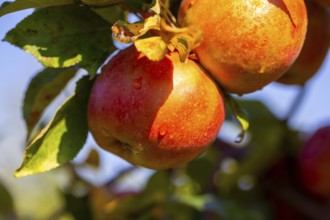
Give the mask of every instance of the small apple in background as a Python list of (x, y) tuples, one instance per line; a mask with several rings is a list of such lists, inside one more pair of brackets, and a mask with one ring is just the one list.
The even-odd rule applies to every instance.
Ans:
[(306, 142), (303, 147), (299, 156), (299, 173), (303, 184), (306, 189), (307, 190), (318, 197), (330, 200), (330, 126), (326, 126), (317, 130)]
[(217, 79), (222, 86), (230, 92), (241, 94), (249, 93), (260, 89), (269, 83), (279, 78), (292, 64), (296, 59), (302, 47), (305, 37), (307, 25), (307, 16), (305, 4), (303, 0), (271, 0), (267, 1), (261, 0), (203, 0), (183, 0), (178, 15), (178, 20), (181, 26), (195, 25), (200, 27), (204, 34), (204, 38), (201, 44), (194, 51), (200, 60), (201, 64)]
[(329, 14), (325, 8), (311, 0), (305, 0), (306, 5), (308, 14), (308, 27), (305, 42), (303, 46), (302, 50), (299, 56), (295, 62), (291, 67), (278, 81), (278, 82), (286, 84), (291, 84), (304, 85), (310, 78), (316, 74), (318, 70), (321, 66), (326, 56), (329, 49), (330, 37), (330, 18)]
[(91, 92), (88, 107), (88, 120), (89, 128), (94, 138), (100, 147), (117, 155), (134, 164), (153, 169), (164, 169), (178, 166), (193, 159), (205, 151), (215, 139), (224, 120), (224, 102), (221, 94), (216, 85), (200, 66), (193, 61), (188, 59), (185, 63), (181, 63), (177, 52), (170, 53), (162, 60), (158, 62), (151, 61), (141, 53), (136, 51), (135, 47), (130, 47), (116, 54), (103, 69), (101, 74), (97, 79)]

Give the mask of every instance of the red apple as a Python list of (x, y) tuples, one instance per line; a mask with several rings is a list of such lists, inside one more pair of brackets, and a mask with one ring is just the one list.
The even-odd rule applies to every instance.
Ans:
[(322, 198), (330, 199), (330, 126), (326, 126), (317, 130), (305, 144), (299, 156), (299, 172), (303, 183), (306, 189), (312, 193)]
[(224, 88), (231, 92), (241, 94), (249, 93), (260, 89), (269, 83), (280, 78), (296, 59), (302, 47), (305, 37), (307, 25), (307, 15), (305, 5), (303, 0), (205, 0), (183, 0), (179, 12), (178, 17), (179, 23), (183, 26), (194, 25), (200, 27), (204, 34), (204, 38), (201, 44), (194, 51), (200, 60), (201, 64), (215, 77)]
[(200, 66), (191, 60), (181, 63), (177, 52), (170, 53), (162, 60), (158, 62), (151, 61), (141, 53), (137, 52), (133, 46), (116, 54), (103, 69), (101, 74), (97, 79), (91, 92), (88, 108), (88, 120), (89, 128), (99, 146), (121, 157), (134, 164), (154, 169), (164, 169), (180, 165), (196, 157), (206, 150), (209, 145), (214, 141), (224, 120), (224, 102), (221, 94), (216, 85)]
[(316, 74), (318, 70), (321, 66), (327, 54), (329, 48), (330, 38), (330, 16), (325, 8), (310, 0), (305, 0), (308, 14), (308, 27), (305, 42), (303, 46), (302, 50), (298, 58), (288, 71), (277, 81), (285, 84), (293, 84), (302, 85), (309, 80), (312, 76)]

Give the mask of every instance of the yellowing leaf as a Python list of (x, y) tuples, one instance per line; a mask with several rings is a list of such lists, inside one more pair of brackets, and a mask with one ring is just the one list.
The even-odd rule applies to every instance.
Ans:
[(155, 5), (154, 6), (149, 9), (157, 14), (160, 14), (161, 10), (160, 3), (159, 5), (159, 0), (156, 0)]
[(223, 94), (225, 95), (227, 103), (228, 103), (230, 108), (231, 112), (236, 119), (239, 123), (241, 127), (241, 131), (240, 133), (235, 140), (235, 142), (239, 143), (243, 141), (245, 135), (249, 127), (249, 121), (246, 113), (238, 104), (229, 93), (225, 92)]
[(155, 15), (150, 17), (149, 17), (142, 22), (139, 22), (131, 24), (121, 20), (117, 21), (112, 27), (112, 30), (114, 39), (122, 43), (128, 44), (133, 42), (150, 30), (153, 29), (159, 29), (160, 20), (160, 16), (159, 15)]
[(148, 58), (149, 59), (153, 61), (159, 61), (163, 59), (167, 52), (167, 46), (166, 44), (161, 37), (157, 36), (156, 37), (152, 37), (135, 41), (135, 46), (139, 52), (141, 52), (147, 56)]
[(173, 36), (170, 41), (169, 45), (173, 48), (177, 49), (178, 52), (180, 56), (180, 59), (182, 62), (186, 60), (192, 50), (198, 46), (202, 41), (203, 32), (198, 28), (187, 28), (187, 30), (181, 33), (178, 33)]

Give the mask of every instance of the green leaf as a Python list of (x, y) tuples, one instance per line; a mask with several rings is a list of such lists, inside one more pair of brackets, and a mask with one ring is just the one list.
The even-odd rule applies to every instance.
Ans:
[(109, 55), (116, 49), (113, 44), (111, 33), (110, 24), (94, 12), (87, 7), (81, 7), (73, 5), (63, 6), (44, 8), (36, 11), (31, 15), (27, 17), (22, 21), (12, 30), (8, 32), (4, 40), (24, 49), (26, 51), (36, 57), (41, 63), (47, 67), (57, 68), (62, 67), (69, 67), (78, 64), (87, 70), (90, 74), (94, 75), (100, 66)]
[(1, 5), (0, 10), (0, 17), (9, 13), (31, 8), (41, 8), (53, 6), (58, 6), (62, 5), (73, 4), (74, 2), (74, 0), (55, 0), (57, 1), (51, 0), (17, 0), (13, 2), (5, 2)]
[(33, 142), (27, 147), (22, 165), (15, 173), (15, 177), (21, 177), (51, 170), (73, 159), (82, 147), (84, 144), (87, 137), (88, 129), (86, 113), (87, 115), (87, 104), (90, 91), (93, 84), (93, 80), (90, 80), (89, 77), (84, 77), (78, 82), (75, 94), (66, 101), (62, 107), (58, 110), (50, 123), (44, 128)]
[(55, 99), (64, 88), (70, 79), (74, 77), (77, 71), (72, 68), (67, 68), (63, 69), (61, 68), (57, 69), (51, 68), (46, 68), (37, 74), (31, 81), (25, 94), (23, 106), (23, 114), (26, 124), (28, 132), (28, 137), (41, 116), (46, 107)]
[(182, 196), (175, 198), (182, 203), (190, 206), (201, 212), (203, 211), (207, 211), (222, 212), (223, 208), (217, 198), (210, 194), (206, 194), (202, 195), (180, 195)]
[(217, 180), (219, 189), (223, 193), (230, 195), (233, 189), (237, 189), (240, 183), (249, 183), (252, 188), (255, 183), (255, 178), (265, 171), (279, 156), (281, 153), (281, 148), (284, 135), (286, 131), (283, 125), (269, 110), (263, 103), (256, 101), (240, 101), (239, 104), (248, 112), (250, 121), (249, 132), (250, 140), (245, 147), (249, 149), (247, 153), (241, 160), (235, 160), (235, 168), (229, 172), (222, 171)]
[(144, 190), (143, 191), (143, 196), (150, 197), (152, 197), (159, 200), (166, 200), (173, 190), (173, 185), (171, 181), (169, 173), (166, 171), (157, 171), (150, 177), (146, 186)]
[(64, 193), (66, 208), (65, 206), (66, 211), (70, 213), (74, 218), (75, 219), (93, 219), (92, 212), (90, 204), (90, 199), (88, 195), (78, 197), (70, 193), (66, 193), (65, 195)]
[(9, 192), (6, 188), (5, 186), (0, 183), (0, 218), (3, 215), (9, 214), (13, 212), (14, 210), (14, 203), (12, 198)]
[[(10, 13), (26, 9), (35, 8), (44, 8), (48, 7), (65, 5), (74, 4), (78, 1), (74, 0), (55, 0), (57, 1), (51, 0), (17, 0), (13, 2), (4, 2), (0, 7), (0, 17), (9, 13)], [(81, 0), (81, 3), (86, 5), (93, 6), (102, 6), (102, 7), (116, 4), (121, 3), (122, 3), (122, 0)]]
[(110, 24), (112, 24), (119, 19), (122, 19), (126, 17), (125, 11), (119, 6), (112, 6), (110, 7), (92, 8), (92, 10), (106, 21)]
[(239, 123), (241, 127), (241, 131), (240, 133), (235, 140), (236, 143), (239, 143), (243, 141), (245, 135), (249, 128), (249, 121), (248, 116), (246, 113), (240, 106), (233, 98), (229, 93), (225, 92), (223, 92), (232, 114)]

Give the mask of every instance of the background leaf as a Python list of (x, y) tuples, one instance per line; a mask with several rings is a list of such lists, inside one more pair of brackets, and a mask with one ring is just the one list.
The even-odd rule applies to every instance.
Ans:
[(93, 80), (91, 80), (87, 77), (84, 77), (78, 82), (75, 95), (68, 99), (61, 108), (57, 111), (55, 116), (45, 129), (41, 132), (35, 140), (27, 147), (22, 165), (15, 173), (15, 177), (21, 177), (47, 171), (57, 167), (73, 159), (85, 143), (88, 133), (87, 116), (86, 118), (87, 110), (87, 104), (90, 91), (93, 84)]
[(0, 10), (0, 17), (9, 13), (10, 13), (21, 10), (32, 8), (42, 8), (46, 7), (64, 5), (69, 4), (73, 4), (74, 2), (74, 0), (55, 0), (57, 1), (51, 0), (17, 0), (13, 2), (5, 2), (1, 5)]
[(249, 128), (249, 120), (248, 115), (244, 110), (230, 94), (226, 92), (223, 92), (223, 95), (224, 94), (232, 115), (237, 121), (240, 125), (241, 129), (241, 131), (235, 140), (236, 143), (239, 143), (243, 141), (245, 135)]
[[(249, 115), (250, 124), (249, 129), (249, 134), (251, 141), (248, 142), (245, 147), (240, 148), (242, 151), (246, 151), (243, 158), (237, 158), (236, 163), (236, 167), (230, 172), (225, 172), (221, 171), (221, 173), (218, 177), (218, 185), (221, 191), (228, 194), (233, 190), (238, 188), (240, 184), (251, 180), (251, 188), (255, 182), (255, 177), (261, 174), (281, 155), (281, 145), (285, 131), (285, 127), (268, 109), (263, 103), (256, 101), (241, 101), (238, 103)], [(267, 129), (265, 129), (265, 125), (267, 125)]]
[(25, 94), (23, 106), (23, 115), (27, 126), (28, 132), (28, 137), (36, 124), (40, 118), (44, 110), (65, 87), (69, 80), (73, 78), (77, 71), (73, 68), (66, 68), (64, 69), (60, 68), (56, 69), (52, 68), (47, 68), (36, 74), (36, 75), (31, 81)]
[(81, 67), (85, 68), (89, 73), (93, 75), (108, 56), (116, 49), (113, 45), (111, 33), (110, 24), (94, 12), (87, 7), (81, 7), (73, 5), (62, 6), (46, 8), (35, 11), (33, 14), (27, 17), (22, 21), (12, 30), (8, 32), (4, 40), (22, 48), (37, 58), (41, 63), (47, 67), (51, 67), (55, 68), (62, 67), (69, 67), (79, 63)]
[(14, 202), (9, 192), (5, 186), (0, 182), (0, 219), (4, 214), (4, 216), (9, 214), (14, 212)]

